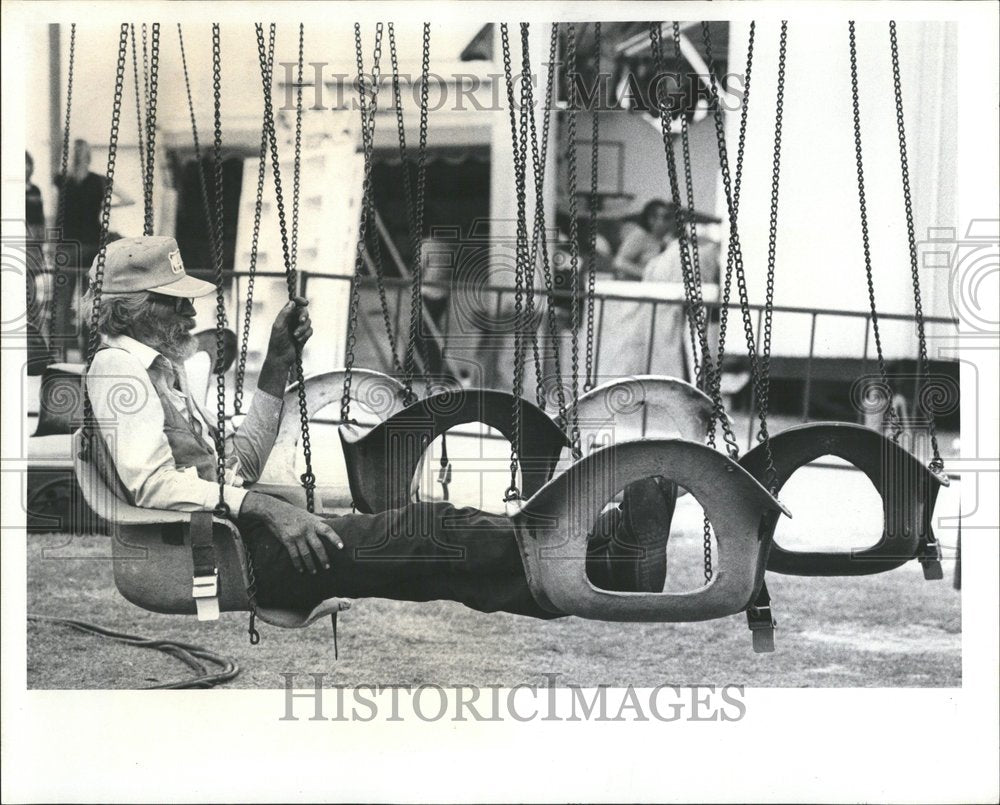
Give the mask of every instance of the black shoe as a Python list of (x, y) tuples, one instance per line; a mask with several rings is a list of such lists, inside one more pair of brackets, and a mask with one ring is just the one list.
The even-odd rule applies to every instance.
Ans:
[[(609, 555), (617, 589), (636, 592), (662, 592), (666, 581), (667, 565), (666, 550), (677, 497), (677, 484), (657, 476), (632, 483), (626, 487), (623, 498), (621, 524), (609, 547)], [(628, 557), (633, 561), (623, 562)]]

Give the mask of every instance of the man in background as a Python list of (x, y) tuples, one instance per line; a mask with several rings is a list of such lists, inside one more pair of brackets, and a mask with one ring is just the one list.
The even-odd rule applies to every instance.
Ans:
[(42, 333), (41, 318), (38, 297), (37, 279), (45, 270), (43, 246), (45, 238), (45, 216), (42, 196), (38, 187), (31, 182), (35, 165), (32, 155), (26, 151), (25, 217), (26, 328), (28, 351), (28, 374), (40, 374), (52, 359)]
[[(73, 315), (74, 303), (84, 290), (83, 284), (86, 270), (90, 267), (99, 250), (102, 206), (107, 184), (106, 177), (90, 171), (91, 151), (89, 144), (84, 139), (75, 139), (72, 164), (64, 182), (62, 176), (56, 176), (53, 181), (59, 191), (59, 208), (62, 212), (61, 231), (54, 262), (52, 341), (60, 344), (63, 350), (78, 338), (82, 348), (84, 334), (82, 325), (78, 328), (74, 326)], [(114, 194), (118, 207), (134, 203), (128, 195), (116, 189)]]

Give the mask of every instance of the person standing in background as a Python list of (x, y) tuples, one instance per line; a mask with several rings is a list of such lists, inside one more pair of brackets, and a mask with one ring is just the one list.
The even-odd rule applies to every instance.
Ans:
[(644, 206), (639, 218), (639, 226), (635, 227), (624, 237), (614, 260), (614, 266), (621, 280), (642, 280), (648, 262), (663, 252), (674, 235), (674, 221), (675, 215), (673, 206), (660, 199), (653, 199)]
[[(101, 229), (101, 213), (107, 182), (106, 177), (90, 171), (91, 151), (89, 144), (84, 139), (75, 139), (74, 144), (72, 166), (66, 177), (56, 176), (53, 182), (59, 190), (59, 207), (63, 215), (55, 259), (53, 282), (52, 340), (61, 342), (63, 349), (79, 337), (82, 346), (84, 336), (82, 319), (79, 328), (74, 326), (73, 315), (74, 303), (83, 292), (86, 274), (98, 252)], [(116, 188), (114, 194), (118, 206), (130, 205), (134, 200)]]
[(26, 151), (25, 217), (26, 328), (28, 352), (28, 374), (40, 374), (52, 360), (50, 353), (42, 332), (37, 279), (45, 270), (43, 247), (45, 236), (45, 218), (43, 200), (40, 190), (32, 181), (34, 162), (32, 155)]

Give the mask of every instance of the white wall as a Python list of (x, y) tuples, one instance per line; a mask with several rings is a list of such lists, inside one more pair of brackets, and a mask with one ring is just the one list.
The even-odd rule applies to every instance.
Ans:
[[(789, 24), (783, 135), (775, 301), (778, 305), (867, 310), (868, 302), (861, 238), (854, 148), (847, 24), (793, 22)], [(948, 23), (899, 23), (898, 32), (917, 240), (925, 238), (929, 227), (955, 227), (954, 169), (956, 150), (955, 28)], [(878, 310), (912, 315), (913, 302), (902, 193), (887, 22), (857, 24), (858, 69), (867, 202)], [(778, 47), (778, 22), (757, 27), (740, 227), (752, 302), (762, 302), (766, 265)], [(817, 354), (854, 356), (862, 354), (864, 325), (829, 319), (816, 332)], [(808, 316), (788, 316), (775, 319), (774, 353), (802, 355), (808, 346)], [(945, 272), (921, 269), (926, 314), (950, 316)], [(916, 345), (912, 326), (883, 323), (883, 341), (889, 356), (914, 356)], [(745, 64), (747, 27), (736, 23), (732, 29), (729, 62), (735, 72)], [(735, 148), (738, 114), (728, 116), (731, 153)], [(725, 213), (725, 198), (720, 194), (719, 213)]]

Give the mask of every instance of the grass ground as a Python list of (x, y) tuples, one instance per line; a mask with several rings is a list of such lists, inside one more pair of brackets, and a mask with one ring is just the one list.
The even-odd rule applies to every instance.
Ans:
[[(848, 578), (801, 578), (768, 574), (778, 624), (776, 653), (755, 656), (743, 615), (691, 624), (616, 624), (569, 618), (545, 623), (507, 614), (481, 614), (449, 601), (418, 604), (371, 599), (359, 601), (340, 620), (340, 660), (334, 660), (330, 627), (318, 624), (306, 630), (285, 631), (263, 625), (260, 646), (247, 645), (245, 618), (231, 613), (215, 623), (198, 623), (194, 618), (151, 614), (126, 602), (114, 589), (106, 537), (31, 536), (28, 551), (28, 612), (83, 619), (130, 633), (197, 643), (234, 659), (243, 671), (229, 687), (272, 688), (283, 686), (282, 672), (324, 672), (329, 685), (375, 684), (510, 685), (543, 681), (542, 674), (558, 673), (560, 682), (583, 685), (734, 684), (782, 687), (960, 686), (961, 682), (961, 599), (950, 582), (952, 562), (945, 562), (945, 581), (925, 582), (916, 562), (882, 575)], [(156, 652), (127, 647), (54, 625), (28, 623), (28, 685), (32, 688), (127, 688), (183, 678), (188, 669)], [(796, 517), (781, 524), (777, 538), (788, 548), (806, 541), (859, 546), (875, 540), (879, 514), (877, 498), (858, 473), (810, 468), (797, 475), (781, 495)], [(680, 500), (669, 550), (669, 589), (693, 588), (700, 574), (700, 509), (688, 496)], [(958, 507), (955, 484), (939, 499), (939, 517)]]

